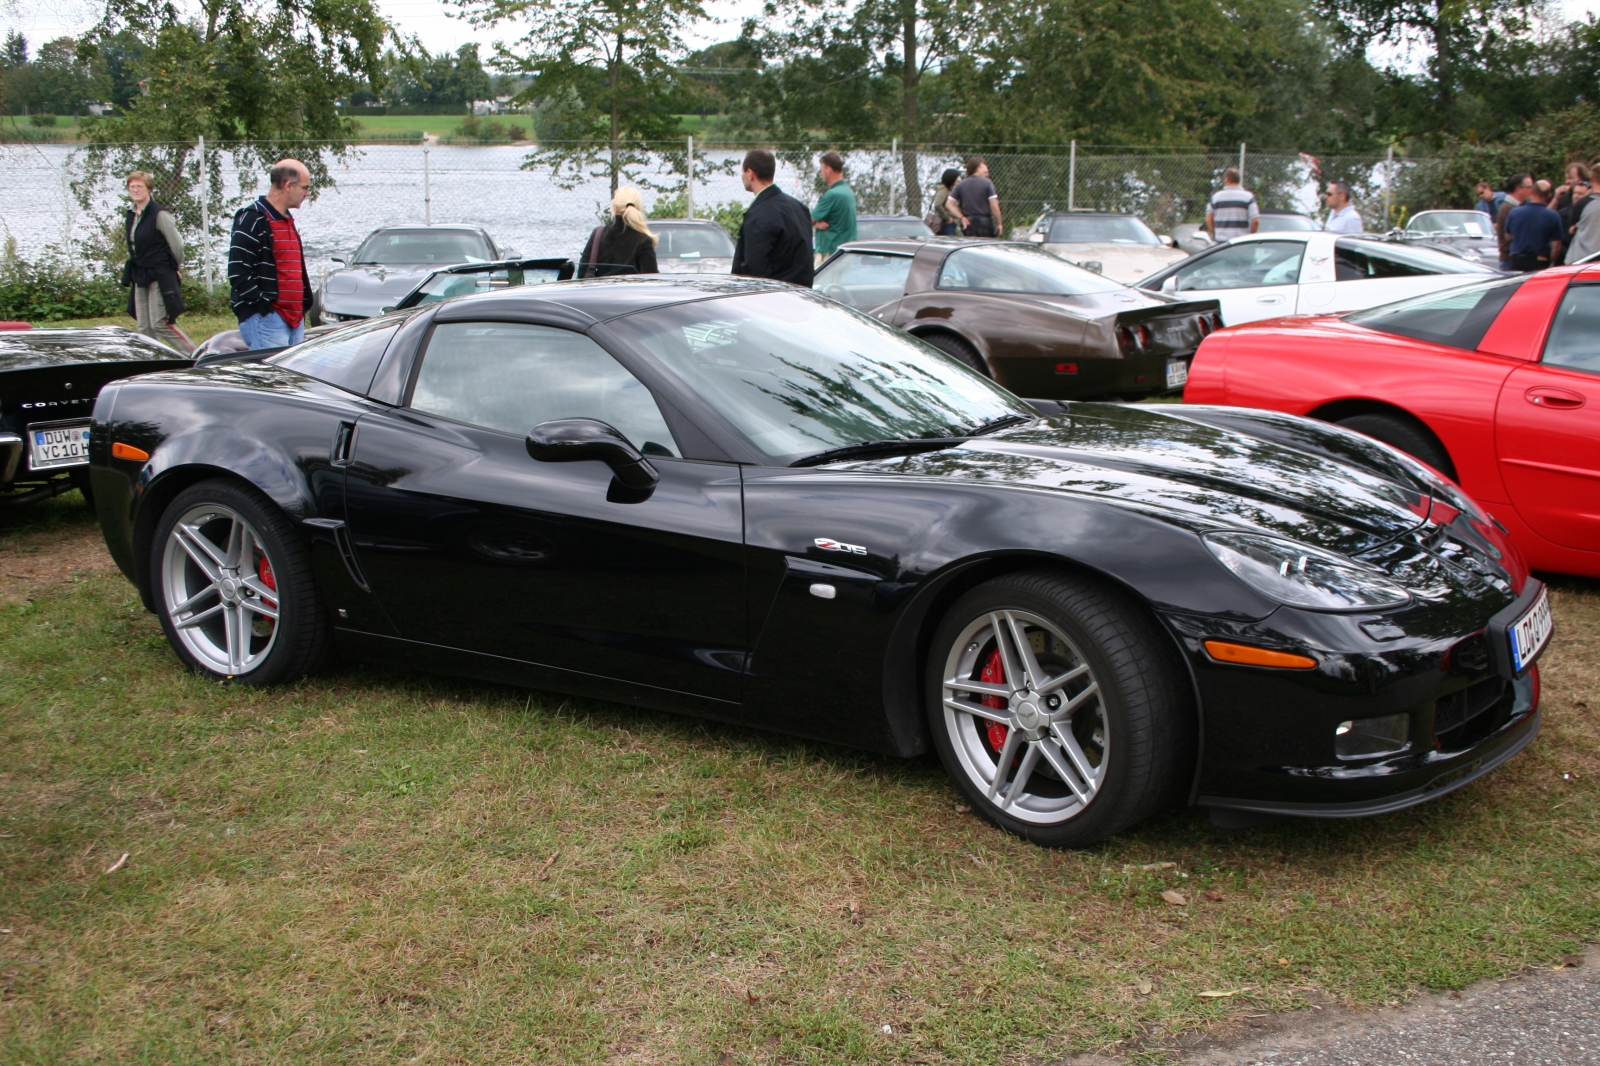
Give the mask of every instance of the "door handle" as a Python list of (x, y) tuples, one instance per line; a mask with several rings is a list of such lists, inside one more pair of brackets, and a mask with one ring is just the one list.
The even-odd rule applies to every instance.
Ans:
[(1273, 294), (1269, 295), (1264, 295), (1257, 298), (1257, 303), (1270, 305), (1284, 303), (1285, 297), (1281, 294)]
[(1564, 389), (1549, 387), (1536, 387), (1528, 389), (1525, 393), (1525, 399), (1533, 405), (1552, 409), (1562, 409), (1567, 410), (1580, 408), (1586, 404), (1586, 397), (1579, 393)]

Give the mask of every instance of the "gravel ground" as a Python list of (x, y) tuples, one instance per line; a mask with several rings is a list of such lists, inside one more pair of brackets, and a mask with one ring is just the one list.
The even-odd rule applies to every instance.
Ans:
[[(1595, 1066), (1600, 1063), (1600, 949), (1591, 949), (1585, 959), (1571, 958), (1563, 969), (1531, 972), (1515, 978), (1482, 983), (1461, 993), (1424, 996), (1399, 1009), (1369, 1012), (1308, 1010), (1278, 1017), (1242, 1033), (1210, 1037), (1184, 1050), (1168, 1049), (1173, 1061), (1190, 1066), (1499, 1066)], [(1117, 1060), (1076, 1059), (1081, 1066)]]

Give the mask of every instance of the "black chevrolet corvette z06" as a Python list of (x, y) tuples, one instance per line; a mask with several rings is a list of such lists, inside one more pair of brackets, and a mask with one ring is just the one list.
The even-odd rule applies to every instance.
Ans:
[(341, 654), (684, 712), (908, 757), (934, 747), (960, 791), (994, 823), (1042, 844), (1083, 846), (1176, 801), (1238, 812), (1347, 816), (1394, 810), (1450, 791), (1511, 758), (1538, 730), (1536, 658), (1550, 635), (1547, 599), (1502, 535), (1458, 489), (1387, 446), (1333, 426), (1265, 411), (1025, 401), (914, 338), (808, 290), (748, 279), (702, 277), (581, 280), (463, 297), (353, 326), (277, 354), (141, 377), (102, 393), (91, 443), (97, 506), (110, 550), (189, 668), (237, 683), (287, 682)]
[(53, 328), (0, 331), (0, 506), (37, 502), (76, 488), (89, 489), (88, 443), (91, 417), (97, 395), (107, 381), (148, 372), (189, 367), (193, 359), (141, 335), (116, 326), (83, 329)]

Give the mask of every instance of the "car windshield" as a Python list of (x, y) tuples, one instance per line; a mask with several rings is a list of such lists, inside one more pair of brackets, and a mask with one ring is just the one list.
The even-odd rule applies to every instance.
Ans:
[(406, 307), (419, 306), (473, 293), (532, 284), (543, 284), (560, 280), (560, 267), (514, 268), (486, 269), (460, 273), (440, 271), (429, 276), (404, 302)]
[(902, 218), (858, 218), (855, 240), (904, 238), (909, 237), (928, 236), (932, 233), (921, 220), (913, 217)]
[(278, 365), (353, 392), (365, 393), (369, 387), (380, 359), (405, 316), (393, 316), (370, 319), (305, 342), (268, 357), (265, 362)]
[(915, 338), (812, 292), (795, 291), (758, 293), (683, 303), (642, 312), (614, 321), (611, 327), (651, 354), (765, 454), (780, 464), (836, 448), (879, 441), (955, 436), (1009, 416), (1037, 417), (1028, 405), (985, 378)]
[(1119, 243), (1149, 245), (1161, 245), (1161, 241), (1140, 219), (1131, 216), (1115, 217), (1091, 216), (1082, 217), (1058, 216), (1051, 220), (1047, 238), (1047, 243)]
[(1492, 222), (1484, 212), (1463, 210), (1459, 211), (1431, 211), (1422, 213), (1412, 218), (1406, 226), (1406, 233), (1413, 234), (1452, 236), (1485, 237), (1492, 236)]
[(365, 241), (352, 260), (352, 265), (403, 265), (436, 264), (443, 265), (492, 260), (496, 256), (483, 234), (467, 231), (407, 230), (387, 230), (375, 233)]
[(1264, 213), (1259, 216), (1258, 232), (1294, 231), (1315, 231), (1321, 228), (1314, 220), (1306, 216), (1295, 214), (1270, 214)]
[(911, 255), (892, 255), (846, 250), (828, 262), (816, 276), (813, 287), (829, 297), (856, 308), (869, 309), (900, 298), (904, 293), (904, 286), (914, 260)]
[(733, 241), (722, 227), (691, 225), (678, 226), (651, 224), (660, 239), (656, 249), (657, 259), (670, 258), (731, 258), (734, 253)]
[(1126, 288), (1122, 284), (1072, 264), (1059, 257), (1030, 245), (1007, 244), (959, 248), (946, 258), (939, 275), (938, 289), (966, 289), (1012, 293), (1073, 296), (1111, 292)]
[(1506, 303), (1525, 279), (1515, 276), (1509, 279), (1501, 278), (1408, 299), (1344, 315), (1344, 321), (1378, 331), (1418, 339), (1465, 350), (1475, 350)]

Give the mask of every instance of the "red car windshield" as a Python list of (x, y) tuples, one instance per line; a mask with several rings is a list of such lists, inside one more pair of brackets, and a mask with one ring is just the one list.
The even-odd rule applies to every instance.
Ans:
[(1464, 350), (1475, 350), (1506, 303), (1526, 278), (1514, 277), (1481, 282), (1346, 314), (1343, 321), (1382, 332), (1413, 338)]

